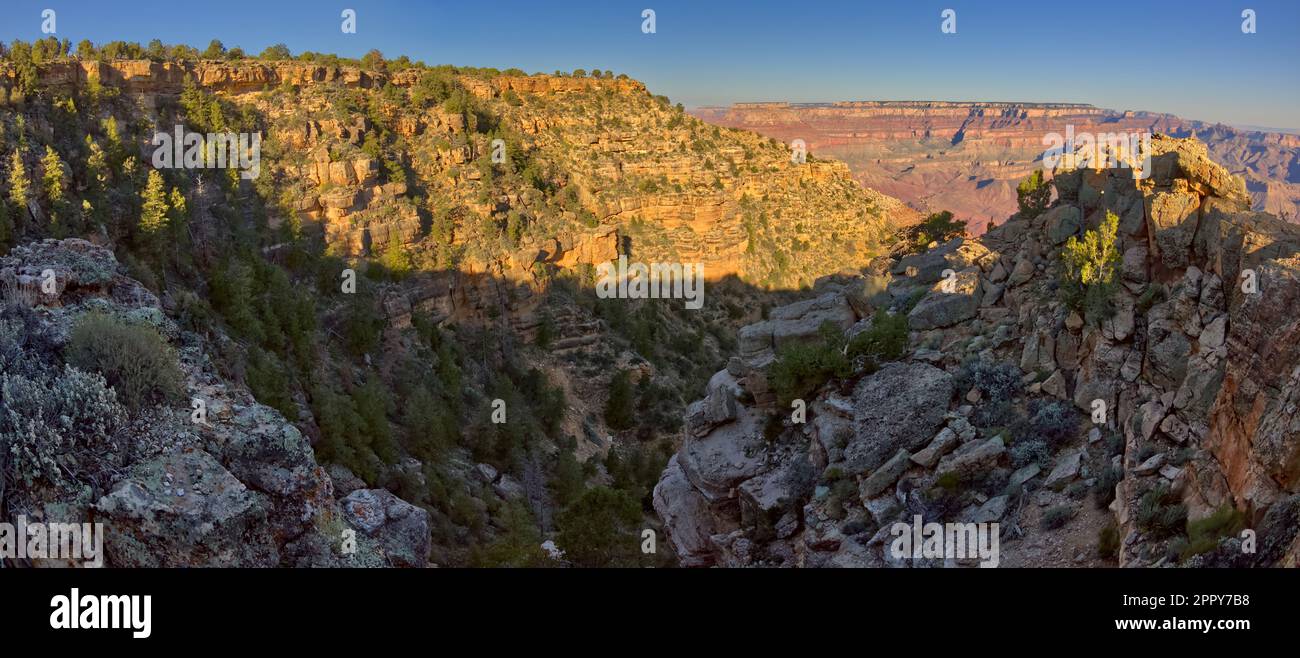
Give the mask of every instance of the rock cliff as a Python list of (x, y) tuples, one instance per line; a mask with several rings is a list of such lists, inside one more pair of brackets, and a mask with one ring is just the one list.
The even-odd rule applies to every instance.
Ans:
[[(430, 549), (429, 513), (384, 491), (341, 491), (316, 458), (309, 440), (279, 412), (256, 401), (245, 386), (225, 380), (212, 356), (219, 349), (205, 338), (183, 330), (164, 314), (157, 296), (124, 273), (111, 251), (78, 239), (38, 241), (18, 248), (0, 260), (0, 340), (6, 421), (28, 418), (18, 431), (33, 431), (42, 422), (32, 419), (18, 392), (33, 385), (73, 391), (85, 374), (72, 369), (59, 373), (57, 367), (77, 319), (87, 313), (104, 314), (158, 331), (178, 353), (183, 379), (183, 399), (203, 402), (204, 415), (196, 420), (189, 404), (156, 407), (128, 422), (114, 396), (104, 405), (99, 430), (117, 447), (107, 458), (87, 451), (98, 432), (80, 425), (68, 429), (68, 439), (78, 445), (60, 457), (65, 478), (79, 483), (75, 487), (51, 478), (39, 478), (0, 494), (0, 502), (12, 517), (79, 523), (89, 520), (104, 523), (107, 567), (254, 567), (427, 566)], [(364, 493), (384, 502), (377, 508), (359, 497)], [(41, 285), (52, 272), (54, 286)]]
[[(771, 310), (771, 320), (741, 329), (738, 355), (710, 382), (704, 399), (692, 406), (682, 444), (655, 489), (654, 501), (684, 565), (923, 566), (887, 552), (892, 524), (921, 514), (927, 522), (999, 522), (1002, 530), (1002, 565), (1159, 565), (1176, 564), (1295, 565), (1300, 546), (1292, 517), (1300, 494), (1300, 430), (1294, 418), (1300, 363), (1294, 347), (1295, 320), (1284, 311), (1300, 293), (1296, 242), (1300, 228), (1251, 209), (1244, 181), (1210, 160), (1204, 143), (1156, 136), (1152, 177), (1136, 182), (1128, 169), (1055, 171), (1058, 200), (1040, 216), (1015, 215), (976, 241), (957, 240), (916, 253), (880, 259), (858, 278), (819, 281), (815, 301)], [(774, 369), (795, 358), (780, 342), (826, 340), (815, 328), (828, 321), (850, 340), (883, 320), (878, 312), (906, 316), (911, 327), (903, 356), (878, 368), (855, 361), (850, 373), (836, 372), (806, 400), (807, 422), (800, 422), (772, 393)], [(1116, 283), (1108, 312), (1090, 318), (1066, 305), (1059, 290), (1062, 249), (1070, 239), (1101, 228), (1109, 212), (1117, 216)], [(1254, 530), (1265, 549), (1243, 548), (1242, 527)], [(773, 325), (798, 327), (782, 335)]]

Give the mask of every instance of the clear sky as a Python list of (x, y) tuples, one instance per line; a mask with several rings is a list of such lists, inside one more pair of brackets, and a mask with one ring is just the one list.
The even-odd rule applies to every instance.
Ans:
[[(375, 47), (391, 58), (403, 54), (426, 62), (544, 71), (600, 68), (628, 74), (647, 83), (652, 91), (692, 106), (751, 100), (827, 101), (869, 99), (908, 99), (1084, 102), (1110, 108), (1170, 112), (1190, 119), (1300, 129), (1300, 0), (998, 0), (635, 0), (476, 0), (444, 1), (296, 0), (76, 0), (5, 0), (0, 39), (39, 39), (42, 8), (56, 9), (58, 37), (71, 39), (184, 42), (202, 49), (212, 37), (252, 53), (282, 41), (295, 53), (307, 50), (357, 57)], [(341, 33), (342, 9), (357, 11), (357, 34)], [(957, 34), (941, 33), (942, 10), (956, 10)], [(656, 11), (656, 33), (642, 34), (642, 9)], [(1257, 33), (1242, 33), (1244, 8), (1256, 11)]]

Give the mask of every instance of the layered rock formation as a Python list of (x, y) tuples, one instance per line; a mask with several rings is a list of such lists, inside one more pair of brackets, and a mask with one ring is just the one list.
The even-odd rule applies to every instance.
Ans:
[(1185, 137), (1194, 135), (1208, 145), (1212, 157), (1248, 183), (1254, 210), (1268, 212), (1289, 221), (1300, 221), (1300, 178), (1295, 174), (1300, 135), (1256, 132), (1155, 113), (1111, 111), (1084, 104), (898, 101), (824, 103), (820, 104), (739, 103), (727, 108), (704, 107), (692, 112), (710, 123), (752, 130), (784, 140), (803, 139), (811, 150), (846, 162), (863, 185), (901, 199), (926, 212), (948, 209), (969, 222), (975, 234), (1017, 211), (1015, 188), (1019, 181), (1041, 165), (1046, 133), (1065, 134), (1068, 125), (1077, 133), (1099, 134), (1145, 132)]
[[(792, 289), (846, 266), (864, 264), (894, 227), (915, 221), (916, 213), (894, 198), (852, 185), (850, 172), (841, 162), (792, 163), (789, 148), (747, 132), (714, 130), (650, 95), (642, 83), (631, 79), (461, 74), (454, 78), (497, 123), (523, 138), (510, 146), (549, 168), (579, 203), (561, 205), (536, 188), (478, 190), (488, 183), (475, 163), (492, 153), (491, 141), (460, 112), (381, 100), (384, 127), (345, 102), (346, 90), (381, 95), (384, 88), (412, 89), (425, 73), (415, 68), (393, 73), (302, 62), (218, 61), (72, 61), (42, 65), (41, 86), (59, 94), (111, 85), (151, 112), (162, 110), (191, 84), (258, 112), (267, 122), (264, 168), (293, 194), (293, 218), (322, 233), (333, 250), (346, 257), (378, 256), (391, 248), (428, 252), (427, 223), (409, 191), (416, 187), (460, 208), (451, 240), (473, 253), (483, 246), (476, 223), (480, 216), (502, 224), (513, 210), (528, 224), (545, 224), (547, 228), (523, 236), (536, 241), (583, 242), (585, 212), (603, 227), (614, 227), (643, 261), (702, 262), (710, 280), (736, 274), (748, 282)], [(410, 167), (418, 180), (389, 182), (383, 164), (361, 146), (387, 137), (385, 131), (396, 134), (397, 161)], [(502, 259), (512, 277), (526, 276), (539, 247), (529, 244), (517, 255), (479, 254), (470, 269), (490, 270)], [(13, 86), (14, 71), (0, 67), (0, 87)]]
[[(747, 326), (740, 334), (740, 354), (716, 376), (689, 416), (681, 448), (661, 478), (653, 499), (683, 563), (692, 565), (922, 566), (887, 551), (894, 522), (999, 522), (1002, 530), (1002, 563), (1020, 566), (1106, 564), (1112, 559), (1124, 566), (1185, 564), (1295, 565), (1300, 548), (1292, 516), (1300, 494), (1300, 431), (1293, 414), (1300, 383), (1300, 355), (1294, 351), (1296, 322), (1285, 310), (1300, 296), (1299, 227), (1251, 210), (1245, 183), (1211, 160), (1203, 143), (1160, 136), (1154, 140), (1153, 176), (1136, 183), (1128, 170), (1056, 171), (1057, 203), (1037, 217), (1014, 216), (975, 242), (956, 241), (918, 253), (880, 260), (861, 278), (820, 281), (816, 300), (773, 310), (770, 316), (803, 328), (829, 320), (852, 336), (870, 328), (872, 309), (908, 314), (911, 331), (904, 359), (829, 382), (809, 401), (804, 424), (774, 404), (769, 374), (781, 351), (767, 325)], [(1109, 313), (1088, 321), (1058, 299), (1058, 265), (1063, 243), (1101, 225), (1108, 211), (1118, 217), (1116, 281)], [(1241, 537), (1228, 531), (1190, 549), (1185, 523), (1213, 516), (1240, 518), (1268, 550), (1243, 553)], [(1098, 554), (1097, 533), (1111, 533), (1113, 546)], [(824, 309), (855, 308), (841, 317)], [(817, 340), (804, 329), (795, 338)]]

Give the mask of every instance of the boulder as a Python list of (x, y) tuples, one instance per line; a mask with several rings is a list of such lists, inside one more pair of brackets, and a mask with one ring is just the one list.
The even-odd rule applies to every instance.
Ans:
[(1007, 286), (1012, 287), (1020, 285), (1029, 281), (1033, 276), (1036, 270), (1032, 261), (1022, 256), (1015, 264), (1012, 271), (1007, 280)]
[(848, 470), (854, 474), (873, 471), (901, 450), (918, 450), (933, 438), (942, 424), (953, 391), (952, 376), (942, 370), (924, 363), (888, 363), (875, 373), (862, 379), (855, 388), (853, 396), (854, 432), (843, 452)]
[(980, 278), (978, 269), (972, 268), (956, 273), (951, 280), (942, 280), (934, 284), (908, 315), (910, 327), (915, 330), (925, 330), (952, 326), (975, 317), (980, 306)]
[(1062, 400), (1069, 400), (1069, 395), (1065, 379), (1061, 371), (1056, 369), (1047, 379), (1042, 382), (1041, 388), (1042, 392)]
[(678, 456), (674, 455), (654, 489), (653, 496), (653, 505), (660, 518), (664, 520), (664, 526), (671, 544), (676, 551), (681, 565), (689, 567), (707, 566), (713, 562), (714, 557), (710, 537), (718, 532), (714, 518), (709, 510), (708, 502), (690, 483), (680, 465)]
[(783, 511), (788, 511), (795, 505), (806, 499), (813, 492), (814, 478), (813, 469), (807, 458), (807, 452), (801, 452), (794, 455), (787, 455), (776, 464), (774, 468), (744, 482), (736, 489), (751, 509), (770, 519), (778, 518)]
[(137, 463), (109, 494), (100, 499), (96, 507), (106, 524), (105, 550), (113, 565), (121, 567), (274, 567), (279, 563), (279, 554), (268, 526), (266, 504), (260, 495), (250, 490), (208, 453), (198, 449), (175, 449), (152, 459)]
[(1015, 471), (1010, 477), (1008, 488), (1015, 490), (1020, 488), (1027, 482), (1041, 473), (1041, 467), (1036, 463), (1032, 463)]
[(994, 466), (1006, 451), (1005, 446), (1000, 436), (981, 442), (970, 442), (965, 444), (955, 452), (941, 460), (935, 472), (936, 476), (940, 478), (956, 476), (960, 481), (967, 481), (985, 472)]
[(690, 404), (687, 409), (685, 423), (686, 431), (697, 437), (703, 437), (716, 427), (735, 419), (737, 412), (736, 398), (739, 387), (734, 378), (727, 370), (721, 370), (711, 378), (706, 397)]
[(1059, 490), (1063, 488), (1078, 477), (1081, 465), (1082, 451), (1072, 450), (1061, 455), (1052, 471), (1044, 481), (1043, 486), (1050, 489)]
[(1172, 269), (1186, 267), (1190, 251), (1197, 228), (1197, 216), (1200, 200), (1195, 193), (1187, 191), (1155, 192), (1145, 198), (1146, 211), (1151, 253), (1160, 259), (1165, 266)]
[(763, 428), (766, 417), (738, 404), (736, 419), (732, 422), (719, 426), (703, 438), (687, 437), (678, 453), (680, 466), (695, 487), (711, 500), (729, 497), (734, 487), (766, 470), (766, 444)]
[(998, 522), (1005, 516), (1010, 497), (1006, 495), (1000, 495), (989, 499), (982, 505), (968, 518), (968, 522), (975, 523), (994, 523)]
[(764, 321), (742, 327), (738, 333), (738, 348), (742, 360), (752, 365), (764, 356), (771, 357), (773, 350), (773, 323), (769, 321)]
[(957, 433), (949, 427), (944, 427), (924, 449), (910, 457), (913, 462), (925, 468), (931, 468), (945, 455), (960, 443), (960, 439)]
[(942, 276), (942, 272), (947, 269), (956, 269), (949, 260), (949, 256), (955, 254), (965, 241), (959, 237), (921, 253), (907, 255), (899, 259), (890, 270), (893, 275), (902, 275), (911, 272), (910, 276), (915, 282), (925, 285), (937, 282)]
[(431, 549), (430, 520), (428, 512), (399, 498), (387, 490), (379, 489), (363, 489), (352, 492), (340, 502), (344, 520), (354, 529), (375, 540), (383, 555), (392, 566), (421, 568), (427, 565)]
[(894, 457), (872, 472), (870, 476), (863, 480), (859, 489), (860, 497), (864, 500), (877, 496), (887, 488), (892, 486), (909, 466), (910, 454), (906, 449), (901, 449)]
[(1144, 461), (1134, 469), (1134, 473), (1138, 475), (1150, 475), (1157, 472), (1165, 465), (1166, 455), (1163, 453), (1157, 453)]
[(1070, 205), (1057, 205), (1045, 213), (1041, 219), (1043, 223), (1048, 241), (1053, 245), (1060, 245), (1066, 242), (1069, 238), (1078, 234), (1082, 226), (1082, 213), (1078, 207)]
[(841, 332), (856, 322), (857, 317), (844, 295), (840, 293), (827, 293), (812, 299), (773, 309), (768, 315), (772, 325), (772, 335), (774, 347), (778, 350), (793, 344), (816, 341), (820, 338), (820, 328), (825, 323), (829, 323)]

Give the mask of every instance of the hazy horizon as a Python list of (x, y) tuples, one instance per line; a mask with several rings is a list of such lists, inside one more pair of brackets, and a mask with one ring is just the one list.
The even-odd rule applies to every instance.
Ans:
[(1213, 125), (1220, 124), (1244, 131), (1300, 134), (1300, 127), (1278, 126), (1264, 126), (1223, 121), (1209, 121), (1197, 116), (1186, 116), (1173, 113), (1137, 108), (1106, 107), (1091, 103), (1074, 101), (1008, 99), (896, 98), (847, 98), (843, 99), (814, 101), (788, 101), (781, 99), (750, 100), (725, 103), (693, 105), (686, 106), (688, 111), (716, 108), (727, 108), (737, 104), (785, 103), (794, 106), (814, 107), (819, 106), (833, 106), (837, 104), (870, 102), (879, 103), (942, 103), (967, 104), (1045, 105), (1064, 105), (1085, 106), (1115, 112), (1133, 112), (1138, 114), (1165, 115), (1176, 116), (1181, 119), (1197, 121)]

